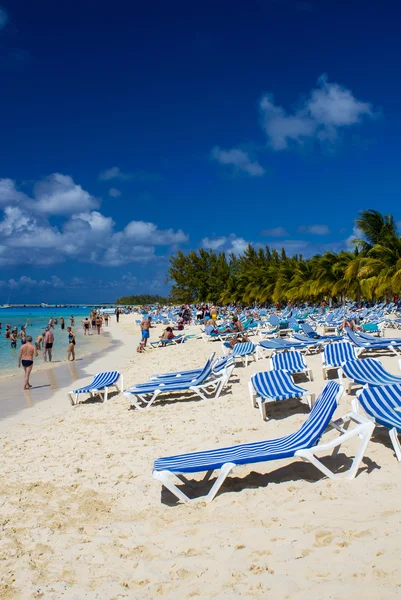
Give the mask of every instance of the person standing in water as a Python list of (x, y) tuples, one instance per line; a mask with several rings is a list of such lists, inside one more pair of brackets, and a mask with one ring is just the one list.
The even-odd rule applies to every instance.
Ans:
[(32, 372), (34, 356), (38, 356), (38, 352), (36, 347), (32, 343), (32, 337), (27, 335), (26, 342), (21, 347), (19, 355), (18, 365), (19, 369), (22, 366), (25, 372), (24, 383), (24, 390), (29, 390), (32, 386), (29, 380), (31, 372)]
[(60, 325), (62, 330), (64, 330), (65, 326), (65, 322), (63, 317), (60, 317)]
[(75, 348), (76, 342), (75, 335), (73, 332), (71, 327), (67, 327), (68, 337), (68, 343), (67, 360), (70, 360), (75, 361)]
[(47, 354), (50, 362), (52, 361), (52, 351), (54, 340), (54, 335), (50, 328), (47, 328), (45, 335), (43, 346), (44, 347), (43, 352), (43, 356), (45, 361), (47, 362)]

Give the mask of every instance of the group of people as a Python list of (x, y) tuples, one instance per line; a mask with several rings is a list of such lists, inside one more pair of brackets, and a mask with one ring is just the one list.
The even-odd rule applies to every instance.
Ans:
[(92, 310), (91, 309), (89, 317), (86, 317), (82, 322), (82, 326), (85, 337), (87, 335), (91, 335), (91, 330), (97, 331), (97, 334), (100, 335), (103, 324), (107, 327), (109, 326), (109, 321), (111, 317), (110, 317), (108, 313), (101, 314), (100, 311)]

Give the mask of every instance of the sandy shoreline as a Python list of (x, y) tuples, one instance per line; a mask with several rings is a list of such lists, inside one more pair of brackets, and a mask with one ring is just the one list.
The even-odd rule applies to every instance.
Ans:
[[(2, 469), (0, 473), (0, 599), (44, 598), (49, 599), (176, 598), (302, 598), (400, 598), (399, 560), (401, 472), (386, 435), (376, 434), (368, 448), (361, 474), (352, 482), (325, 480), (311, 467), (296, 460), (237, 468), (212, 504), (180, 505), (150, 477), (154, 459), (163, 455), (271, 438), (297, 430), (307, 416), (307, 406), (295, 400), (272, 406), (267, 424), (249, 403), (247, 385), (251, 373), (268, 369), (267, 360), (237, 368), (229, 390), (217, 401), (199, 402), (184, 397), (141, 412), (130, 410), (122, 394), (103, 404), (93, 402), (71, 407), (62, 388), (51, 399), (4, 421), (1, 430)], [(120, 345), (88, 366), (86, 378), (104, 367), (123, 370), (126, 387), (147, 378), (152, 373), (199, 366), (213, 350), (221, 354), (220, 345), (191, 339), (186, 344), (137, 354), (138, 330), (133, 317), (126, 317), (119, 325)], [(299, 384), (318, 393), (323, 386), (320, 355), (306, 358), (314, 373), (315, 382)], [(389, 371), (400, 374), (396, 358), (386, 357), (381, 361)], [(344, 394), (337, 415), (350, 411), (350, 397)], [(347, 455), (353, 447), (342, 449)]]

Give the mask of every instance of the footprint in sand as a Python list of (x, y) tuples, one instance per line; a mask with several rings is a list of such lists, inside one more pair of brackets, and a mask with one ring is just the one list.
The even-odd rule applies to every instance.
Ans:
[(321, 531), (316, 533), (315, 538), (315, 542), (314, 546), (320, 547), (324, 547), (329, 545), (331, 544), (333, 540), (333, 536), (331, 532), (327, 531)]

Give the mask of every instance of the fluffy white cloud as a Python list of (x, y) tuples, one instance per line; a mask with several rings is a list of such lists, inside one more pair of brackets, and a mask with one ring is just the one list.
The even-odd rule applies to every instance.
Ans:
[(290, 143), (301, 143), (308, 138), (316, 138), (322, 140), (328, 139), (333, 140), (337, 137), (339, 129), (359, 123), (365, 117), (373, 117), (373, 109), (370, 103), (360, 101), (356, 99), (351, 91), (338, 84), (328, 82), (327, 76), (323, 75), (318, 80), (318, 87), (312, 90), (305, 102), (292, 114), (288, 114), (282, 106), (275, 105), (273, 94), (267, 94), (262, 98), (260, 105), (262, 116), (262, 125), (267, 136), (269, 144), (274, 150), (281, 150), (287, 148)]
[(263, 176), (266, 170), (256, 161), (251, 160), (248, 153), (236, 148), (228, 150), (223, 150), (217, 146), (212, 149), (211, 157), (221, 164), (231, 166), (237, 170), (246, 173), (251, 176)]
[(37, 183), (34, 188), (35, 207), (39, 212), (56, 215), (65, 215), (72, 214), (78, 211), (90, 210), (99, 206), (99, 202), (87, 192), (79, 185), (75, 184), (70, 176), (55, 173), (42, 181)]
[[(188, 237), (182, 230), (160, 229), (153, 222), (131, 221), (121, 230), (117, 230), (113, 219), (96, 210), (91, 210), (92, 206), (98, 204), (89, 193), (73, 182), (69, 176), (55, 174), (34, 187), (35, 192), (33, 199), (18, 191), (13, 181), (8, 179), (0, 180), (0, 204), (3, 208), (3, 216), (0, 212), (0, 267), (7, 267), (19, 264), (46, 265), (62, 262), (70, 258), (84, 262), (113, 266), (150, 260), (156, 257), (156, 247), (161, 246), (171, 247), (188, 241)], [(48, 219), (53, 215), (61, 216), (65, 218), (60, 226), (53, 225)]]
[(120, 196), (121, 196), (121, 191), (115, 188), (110, 188), (108, 192), (109, 196), (116, 198)]
[(299, 226), (297, 230), (304, 233), (308, 233), (314, 235), (322, 236), (330, 234), (330, 230), (327, 224), (314, 224), (313, 225)]
[(286, 237), (289, 235), (287, 231), (284, 227), (280, 226), (277, 226), (279, 227), (268, 229), (266, 229), (261, 232), (262, 235), (269, 237)]
[(129, 179), (130, 175), (122, 172), (120, 168), (116, 166), (110, 168), (103, 171), (99, 174), (99, 179), (101, 180), (108, 181), (114, 179), (118, 179), (122, 180)]
[(248, 246), (250, 242), (241, 237), (238, 237), (233, 233), (228, 236), (223, 236), (215, 238), (210, 238), (206, 237), (202, 239), (201, 246), (206, 249), (211, 249), (216, 251), (228, 253), (232, 253), (236, 255), (240, 255), (245, 251)]

